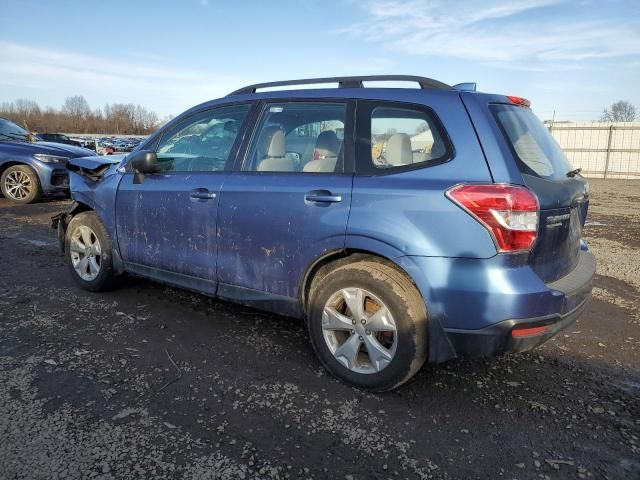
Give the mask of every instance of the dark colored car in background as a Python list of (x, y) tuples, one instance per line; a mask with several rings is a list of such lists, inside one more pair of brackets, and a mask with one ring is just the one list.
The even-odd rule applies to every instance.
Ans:
[(42, 141), (58, 143), (66, 144), (80, 147), (84, 146), (79, 142), (75, 141), (71, 139), (66, 135), (58, 133), (38, 133), (37, 135)]
[(61, 194), (69, 193), (69, 177), (65, 166), (69, 159), (79, 157), (96, 155), (90, 150), (66, 144), (37, 141), (36, 137), (14, 123), (4, 118), (0, 118), (0, 188), (3, 195), (14, 203), (26, 204), (38, 200), (42, 195)]

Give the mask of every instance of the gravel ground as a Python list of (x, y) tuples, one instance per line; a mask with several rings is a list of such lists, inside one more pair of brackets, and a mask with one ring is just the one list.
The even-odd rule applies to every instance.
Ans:
[(424, 368), (412, 382), (389, 394), (367, 394), (329, 378), (314, 357), (301, 322), (240, 307), (138, 279), (125, 279), (121, 287), (109, 293), (91, 294), (76, 288), (57, 250), (54, 232), (47, 227), (50, 216), (68, 207), (66, 200), (17, 207), (0, 198), (0, 375), (0, 478), (209, 478), (232, 479), (255, 478), (375, 479), (390, 478), (640, 478), (640, 181), (592, 181), (592, 210), (585, 234), (599, 261), (594, 298), (584, 316), (567, 330), (534, 352), (481, 361), (455, 361), (441, 366)]

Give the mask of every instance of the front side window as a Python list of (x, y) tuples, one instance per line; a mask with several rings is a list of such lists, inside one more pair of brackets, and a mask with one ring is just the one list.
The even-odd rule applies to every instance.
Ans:
[(435, 163), (443, 160), (447, 154), (447, 144), (431, 115), (425, 111), (402, 107), (375, 107), (371, 113), (371, 163), (375, 170), (382, 170), (421, 164)]
[(212, 172), (225, 170), (228, 161), (239, 130), (250, 108), (248, 104), (215, 108), (200, 113), (180, 124), (163, 136), (157, 148), (157, 156), (163, 172)]
[(286, 103), (269, 104), (265, 107), (255, 136), (244, 166), (244, 171), (326, 173), (343, 172), (343, 150), (346, 109), (346, 103), (336, 103), (290, 102)]

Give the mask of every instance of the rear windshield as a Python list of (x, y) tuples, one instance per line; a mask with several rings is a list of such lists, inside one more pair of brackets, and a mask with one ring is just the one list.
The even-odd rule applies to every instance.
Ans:
[(504, 135), (511, 147), (518, 163), (521, 172), (544, 178), (558, 179), (565, 178), (567, 173), (573, 169), (560, 147), (549, 132), (529, 108), (517, 106), (498, 104), (493, 104), (491, 108)]

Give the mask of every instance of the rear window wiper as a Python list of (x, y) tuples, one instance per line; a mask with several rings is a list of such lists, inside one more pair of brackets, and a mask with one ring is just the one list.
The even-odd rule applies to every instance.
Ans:
[(575, 169), (570, 171), (566, 173), (566, 176), (569, 177), (573, 177), (578, 174), (582, 171), (582, 168), (577, 168)]

